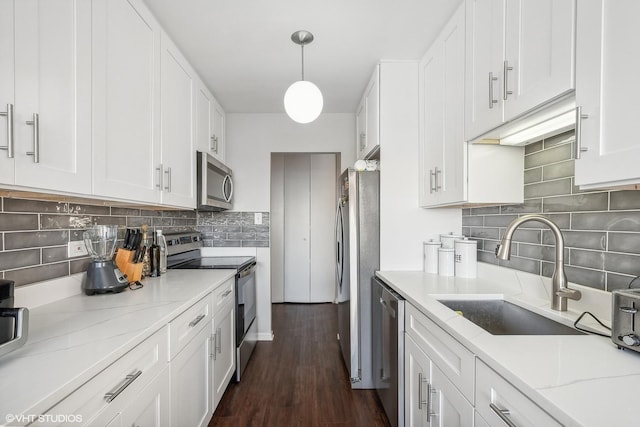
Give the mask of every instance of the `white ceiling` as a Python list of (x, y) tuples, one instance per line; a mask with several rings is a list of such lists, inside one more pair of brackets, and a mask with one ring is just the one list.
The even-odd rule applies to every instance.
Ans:
[(227, 112), (254, 113), (284, 113), (283, 95), (289, 85), (300, 78), (301, 66), (300, 48), (289, 39), (295, 30), (308, 30), (314, 34), (315, 40), (305, 48), (305, 79), (314, 82), (324, 94), (324, 113), (337, 113), (354, 112), (376, 62), (381, 59), (420, 59), (448, 18), (452, 15), (461, 0), (157, 0), (144, 0), (154, 14), (197, 71)]

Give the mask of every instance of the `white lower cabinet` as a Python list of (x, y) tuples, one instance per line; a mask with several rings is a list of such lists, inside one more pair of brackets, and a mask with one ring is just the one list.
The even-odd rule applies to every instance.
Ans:
[(200, 331), (180, 352), (171, 362), (171, 425), (176, 426), (207, 426), (213, 413), (211, 381), (212, 375), (211, 364), (212, 354), (211, 323), (207, 321)]
[(407, 426), (422, 426), (428, 424), (432, 426), (462, 427), (473, 425), (474, 412), (473, 407), (453, 384), (433, 362), (408, 335), (405, 340), (405, 418)]
[(489, 426), (501, 427), (505, 425), (516, 425), (520, 427), (533, 426), (562, 426), (558, 422), (502, 377), (478, 359), (476, 373), (476, 410)]
[(213, 363), (212, 390), (212, 406), (214, 411), (220, 401), (236, 369), (235, 321), (235, 279), (231, 278), (226, 282), (215, 290), (213, 294), (215, 314), (213, 321), (213, 344), (212, 355)]

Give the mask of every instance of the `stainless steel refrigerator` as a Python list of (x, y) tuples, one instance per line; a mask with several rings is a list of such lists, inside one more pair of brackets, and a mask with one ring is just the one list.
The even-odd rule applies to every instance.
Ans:
[(379, 171), (357, 171), (353, 169), (346, 169), (340, 177), (335, 229), (337, 254), (336, 275), (338, 302), (338, 337), (342, 353), (352, 384), (352, 388), (363, 389), (370, 389), (375, 387), (372, 376), (371, 305), (372, 286), (371, 281), (375, 271), (379, 268), (380, 239), (379, 234)]

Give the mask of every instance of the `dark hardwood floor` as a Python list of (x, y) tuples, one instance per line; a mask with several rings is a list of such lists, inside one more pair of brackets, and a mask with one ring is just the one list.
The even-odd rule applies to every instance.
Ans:
[(240, 383), (231, 383), (208, 426), (377, 426), (390, 426), (374, 390), (352, 390), (336, 338), (337, 326), (337, 304), (274, 304), (272, 311), (274, 339), (271, 343), (259, 341)]

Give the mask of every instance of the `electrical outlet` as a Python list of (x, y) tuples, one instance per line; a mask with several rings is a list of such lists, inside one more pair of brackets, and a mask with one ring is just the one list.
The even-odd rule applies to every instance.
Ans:
[(84, 241), (72, 241), (68, 243), (68, 257), (70, 258), (84, 256), (88, 255), (88, 252), (84, 243)]
[(254, 224), (257, 225), (261, 225), (262, 223), (262, 213), (260, 213), (256, 212), (255, 214), (254, 212)]

